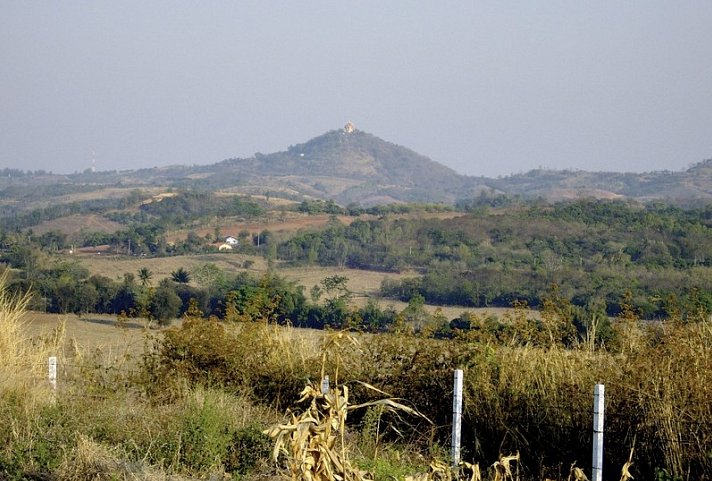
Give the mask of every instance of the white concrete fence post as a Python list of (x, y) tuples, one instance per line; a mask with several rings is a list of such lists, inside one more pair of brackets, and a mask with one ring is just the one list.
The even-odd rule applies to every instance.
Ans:
[(321, 383), (321, 391), (322, 395), (326, 395), (329, 391), (330, 388), (329, 377), (328, 375), (325, 375)]
[(56, 392), (57, 386), (57, 356), (53, 356), (48, 358), (48, 377), (51, 388)]
[(463, 372), (461, 369), (457, 369), (454, 373), (453, 413), (452, 428), (452, 437), (451, 448), (452, 466), (455, 467), (459, 466), (461, 455), (461, 428), (462, 408)]
[(603, 441), (605, 389), (603, 384), (596, 384), (594, 390), (593, 423), (593, 447), (592, 470), (592, 481), (602, 481), (603, 463)]

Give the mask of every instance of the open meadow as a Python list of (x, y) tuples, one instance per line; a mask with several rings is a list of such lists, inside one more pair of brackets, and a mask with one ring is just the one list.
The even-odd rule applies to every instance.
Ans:
[(117, 320), (117, 316), (109, 315), (97, 315), (87, 314), (80, 316), (73, 314), (56, 314), (35, 312), (29, 311), (22, 317), (23, 331), (28, 338), (41, 338), (51, 336), (60, 331), (62, 339), (61, 351), (69, 356), (75, 353), (101, 353), (108, 360), (115, 360), (129, 356), (135, 358), (139, 356), (144, 350), (148, 337), (156, 335), (159, 331), (156, 324), (152, 324), (142, 319), (133, 319)]

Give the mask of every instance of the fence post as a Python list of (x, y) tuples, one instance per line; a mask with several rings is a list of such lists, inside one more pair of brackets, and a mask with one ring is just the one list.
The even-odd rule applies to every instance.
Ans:
[(596, 384), (594, 390), (593, 423), (593, 448), (592, 471), (592, 481), (602, 481), (603, 461), (603, 438), (604, 416), (604, 411), (605, 389), (603, 384)]
[(321, 383), (321, 391), (322, 395), (326, 395), (329, 391), (330, 387), (329, 380), (329, 376), (325, 375)]
[(461, 428), (462, 406), (463, 372), (460, 368), (454, 371), (453, 413), (451, 451), (452, 465), (454, 467), (458, 466), (460, 462), (461, 452)]
[(57, 378), (57, 356), (52, 356), (48, 358), (48, 378), (51, 389), (50, 399), (50, 403), (53, 404), (56, 402)]

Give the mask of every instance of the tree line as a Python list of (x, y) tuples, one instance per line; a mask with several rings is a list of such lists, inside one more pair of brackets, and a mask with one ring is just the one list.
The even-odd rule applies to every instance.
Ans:
[(635, 306), (645, 317), (669, 315), (666, 304), (674, 303), (672, 298), (699, 298), (707, 310), (712, 308), (712, 207), (685, 209), (664, 204), (641, 204), (623, 201), (582, 200), (555, 204), (533, 203), (498, 203), (495, 208), (481, 203), (459, 216), (446, 219), (407, 217), (385, 215), (375, 219), (358, 219), (346, 225), (335, 219), (323, 230), (309, 229), (279, 243), (276, 254), (282, 261), (296, 265), (342, 266), (354, 268), (415, 273), (411, 278), (383, 283), (381, 294), (407, 301), (416, 294), (423, 296), (428, 303), (478, 307), (497, 306), (510, 307), (516, 300), (538, 308), (551, 285), (559, 285), (564, 295), (578, 306), (601, 305), (610, 316), (621, 312), (621, 299), (630, 291)]

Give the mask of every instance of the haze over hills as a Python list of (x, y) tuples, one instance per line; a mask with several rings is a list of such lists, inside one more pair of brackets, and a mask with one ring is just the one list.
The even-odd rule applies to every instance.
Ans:
[(0, 198), (9, 198), (32, 186), (44, 190), (47, 197), (54, 192), (59, 195), (66, 191), (89, 191), (108, 186), (140, 187), (155, 186), (229, 190), (244, 193), (282, 196), (298, 200), (308, 198), (331, 199), (343, 205), (355, 203), (365, 206), (401, 202), (453, 203), (458, 200), (484, 195), (504, 194), (532, 198), (540, 197), (552, 200), (581, 197), (612, 198), (626, 197), (643, 200), (664, 199), (680, 202), (712, 200), (712, 160), (703, 161), (682, 172), (621, 173), (539, 169), (496, 179), (463, 175), (408, 148), (394, 144), (357, 129), (350, 123), (342, 129), (329, 131), (304, 143), (290, 146), (284, 151), (268, 154), (256, 153), (253, 157), (244, 159), (237, 158), (202, 166), (175, 166), (143, 169), (136, 171), (93, 172), (89, 171), (70, 175), (18, 175), (18, 171), (8, 171), (0, 180)]

